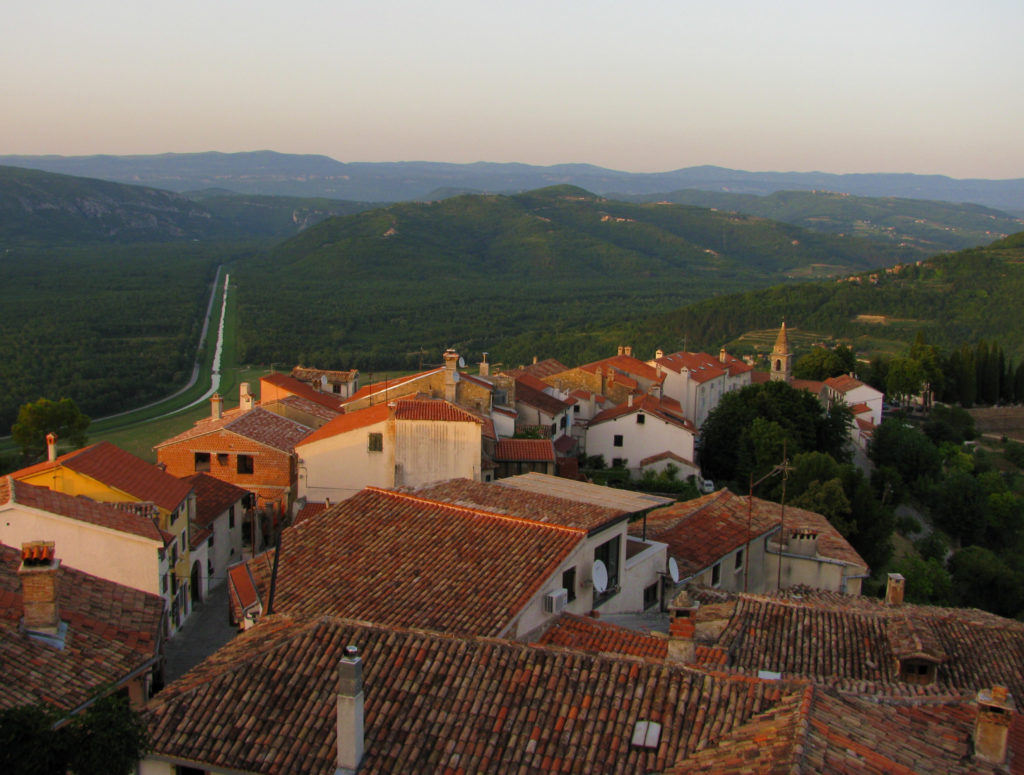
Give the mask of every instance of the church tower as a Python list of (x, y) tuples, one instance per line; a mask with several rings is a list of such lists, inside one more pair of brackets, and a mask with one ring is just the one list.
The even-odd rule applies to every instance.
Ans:
[(792, 381), (792, 355), (790, 351), (785, 320), (783, 322), (771, 354), (770, 381), (783, 381), (788, 383)]

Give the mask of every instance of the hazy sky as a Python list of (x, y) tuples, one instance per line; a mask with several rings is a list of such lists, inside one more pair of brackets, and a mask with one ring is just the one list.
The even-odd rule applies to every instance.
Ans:
[(5, 6), (0, 34), (0, 154), (122, 154), (261, 150), (324, 154), (341, 161), (517, 161), (536, 164), (584, 162), (631, 171), (661, 171), (708, 163), (746, 170), (939, 173), (957, 177), (1024, 178), (1024, 2), (1020, 0), (711, 1), (443, 0), (412, 2), (329, 0), (174, 0), (34, 0)]

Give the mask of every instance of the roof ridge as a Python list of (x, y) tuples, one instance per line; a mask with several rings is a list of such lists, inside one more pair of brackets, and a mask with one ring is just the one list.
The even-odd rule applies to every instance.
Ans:
[(411, 501), (464, 512), (474, 516), (483, 517), (518, 523), (524, 523), (581, 535), (586, 534), (587, 530), (532, 519), (453, 504), (407, 493), (398, 492), (375, 486), (367, 486), (363, 491), (370, 491), (397, 499)]

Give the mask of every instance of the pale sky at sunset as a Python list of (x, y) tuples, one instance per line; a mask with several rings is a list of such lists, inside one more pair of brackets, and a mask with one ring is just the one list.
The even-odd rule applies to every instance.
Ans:
[(758, 171), (909, 172), (985, 178), (1024, 178), (1024, 4), (1021, 0), (752, 2), (463, 0), (354, 2), (350, 0), (232, 1), (36, 0), (5, 6), (0, 34), (0, 154), (141, 154), (174, 152), (270, 150), (327, 155), (340, 161), (515, 161), (534, 164), (582, 162), (629, 171), (663, 171), (704, 164)]

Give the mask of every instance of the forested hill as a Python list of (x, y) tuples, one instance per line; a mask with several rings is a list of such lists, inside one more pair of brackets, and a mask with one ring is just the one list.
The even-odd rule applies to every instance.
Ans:
[(813, 231), (868, 237), (915, 246), (930, 255), (949, 250), (959, 250), (988, 244), (1024, 228), (1024, 219), (980, 205), (891, 197), (868, 198), (825, 191), (783, 191), (764, 196), (688, 189), (664, 194), (655, 194), (636, 197), (622, 196), (626, 200), (648, 202), (665, 201), (743, 213), (797, 225)]
[(64, 245), (105, 242), (121, 243), (174, 241), (188, 239), (201, 240), (291, 236), (307, 226), (331, 216), (361, 211), (371, 205), (327, 200), (303, 200), (280, 197), (261, 197), (212, 192), (191, 197), (161, 190), (20, 168), (0, 166), (0, 240), (7, 244)]
[(860, 343), (883, 339), (910, 344), (921, 330), (929, 343), (950, 349), (982, 340), (997, 341), (1008, 354), (1018, 360), (1024, 356), (1024, 231), (981, 248), (946, 254), (888, 271), (863, 273), (836, 281), (795, 284), (711, 299), (650, 320), (630, 331), (635, 346), (651, 348), (686, 337), (694, 348), (714, 348), (752, 330), (776, 327), (783, 318), (793, 328), (827, 337), (834, 336)]
[(238, 268), (246, 361), (300, 361), (359, 368), (409, 366), (401, 357), (424, 348), (432, 352), (453, 344), (485, 350), (507, 337), (527, 330), (544, 333), (638, 318), (719, 293), (896, 263), (916, 254), (897, 246), (860, 239), (819, 234), (767, 220), (672, 204), (637, 204), (606, 200), (575, 187), (559, 186), (512, 196), (462, 196), (434, 203), (407, 203), (323, 222)]

